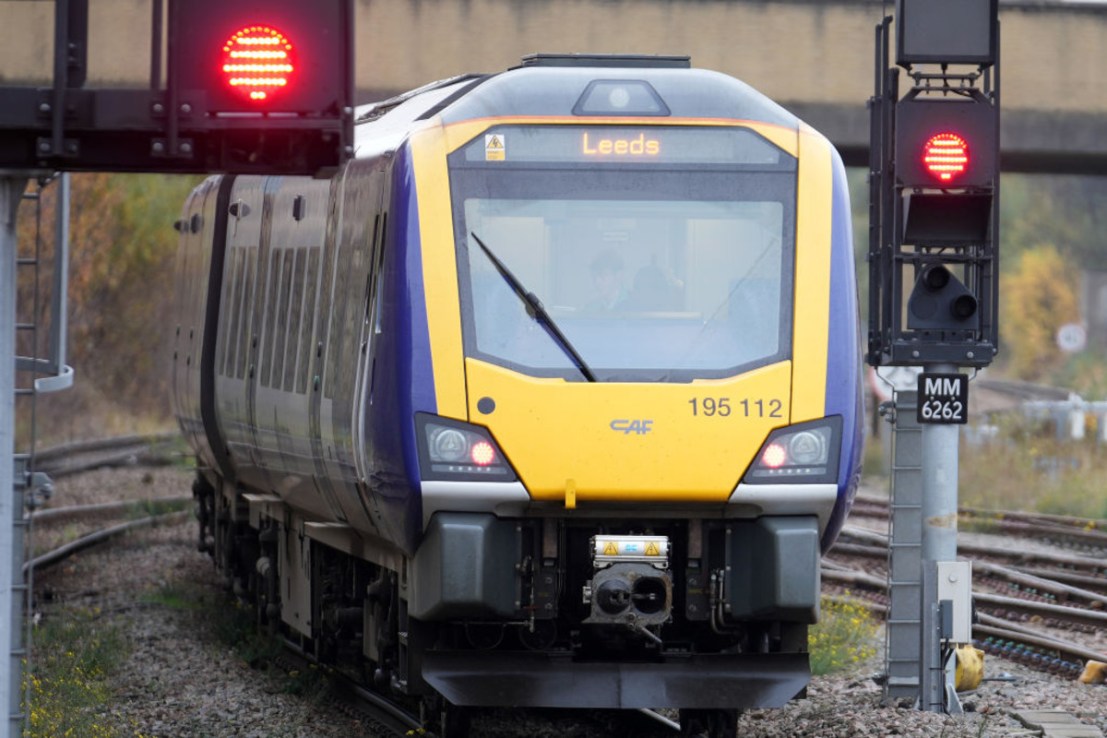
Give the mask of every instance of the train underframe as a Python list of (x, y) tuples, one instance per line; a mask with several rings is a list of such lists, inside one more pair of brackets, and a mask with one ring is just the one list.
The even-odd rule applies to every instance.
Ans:
[(295, 641), (318, 660), (359, 678), (375, 689), (424, 701), (443, 735), (465, 735), (464, 708), (487, 706), (590, 708), (678, 708), (686, 735), (733, 735), (733, 722), (742, 709), (780, 706), (800, 694), (808, 683), (807, 627), (818, 619), (819, 543), (816, 517), (605, 519), (542, 517), (505, 520), (483, 513), (436, 513), (416, 554), (410, 558), (386, 544), (369, 544), (345, 525), (307, 521), (274, 495), (243, 492), (226, 483), (220, 491), (200, 476), (195, 486), (201, 542), (236, 593), (256, 606), (258, 624)]

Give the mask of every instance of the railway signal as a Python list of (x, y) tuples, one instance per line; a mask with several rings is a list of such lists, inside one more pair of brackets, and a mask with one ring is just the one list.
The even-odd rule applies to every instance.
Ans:
[[(957, 368), (989, 365), (997, 351), (999, 123), (998, 18), (996, 0), (896, 0), (896, 68), (888, 68), (891, 17), (877, 27), (876, 92), (870, 100), (871, 122), (870, 177), (870, 320), (868, 362), (876, 366), (923, 366), (916, 390), (896, 392), (893, 452), (919, 467), (898, 466), (892, 477), (893, 523), (890, 599), (887, 697), (913, 697), (924, 710), (958, 712), (961, 706), (944, 679), (951, 643), (968, 639), (967, 593), (943, 586), (954, 577), (967, 582), (972, 572), (956, 570), (958, 425), (967, 421), (969, 376)], [(901, 71), (911, 82), (910, 90), (900, 95)]]
[(979, 322), (977, 299), (959, 279), (944, 264), (932, 264), (920, 270), (909, 299), (907, 324), (909, 328), (933, 330), (968, 330), (976, 328)]
[(896, 131), (895, 148), (896, 179), (904, 187), (942, 188), (992, 187), (997, 173), (995, 150), (997, 108), (978, 90), (970, 90), (952, 97), (928, 97), (920, 90), (897, 102), (895, 112)]
[(346, 0), (305, 3), (300, 0), (173, 0), (170, 6), (169, 29), (169, 85), (179, 102), (190, 106), (194, 118), (224, 125), (232, 121), (247, 120), (250, 127), (288, 129), (290, 122), (320, 122), (339, 117), (341, 110), (351, 104), (349, 97), (352, 17)]
[(88, 0), (67, 0), (55, 18), (55, 77), (51, 88), (0, 87), (0, 169), (25, 170), (290, 174), (324, 174), (336, 170), (353, 152), (353, 0), (170, 0), (151, 3), (150, 88), (85, 88), (85, 59), (88, 49)]
[[(887, 69), (878, 63), (876, 94), (869, 102), (872, 111), (870, 265), (870, 321), (868, 362), (876, 366), (914, 366), (938, 363), (971, 367), (987, 367), (997, 351), (999, 101), (994, 0), (936, 0), (937, 7), (909, 0), (899, 0), (897, 7), (897, 60), (914, 84), (902, 97), (899, 90), (900, 69)], [(887, 52), (888, 35), (885, 23), (881, 44)], [(980, 31), (962, 34), (961, 23)], [(955, 66), (968, 63), (978, 67), (968, 71)], [(940, 68), (912, 66), (939, 63)]]

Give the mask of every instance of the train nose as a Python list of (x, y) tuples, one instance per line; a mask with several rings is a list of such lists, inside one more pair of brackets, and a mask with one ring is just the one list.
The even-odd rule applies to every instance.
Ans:
[(584, 622), (588, 623), (623, 624), (642, 626), (659, 625), (669, 619), (672, 605), (672, 580), (669, 572), (645, 564), (628, 563), (612, 565), (596, 572), (591, 584), (590, 590), (586, 590), (586, 599), (591, 605), (591, 614)]

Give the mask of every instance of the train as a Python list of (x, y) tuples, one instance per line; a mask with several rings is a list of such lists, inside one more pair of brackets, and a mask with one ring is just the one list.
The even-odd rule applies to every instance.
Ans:
[(842, 160), (827, 139), (749, 85), (676, 56), (533, 54), (506, 72), (453, 77), (356, 110), (355, 155), (329, 178), (219, 175), (206, 178), (187, 198), (180, 217), (171, 388), (174, 414), (196, 457), (199, 543), (240, 596), (255, 604), (258, 622), (382, 692), (417, 705), (440, 736), (466, 735), (468, 717), (479, 707), (675, 709), (685, 735), (730, 735), (742, 709), (782, 706), (809, 683), (808, 630), (820, 617), (820, 557), (836, 539), (857, 490), (863, 441), (861, 345), (848, 187)]

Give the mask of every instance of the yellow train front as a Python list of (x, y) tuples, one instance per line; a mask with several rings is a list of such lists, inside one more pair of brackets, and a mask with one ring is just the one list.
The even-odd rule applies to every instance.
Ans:
[(422, 655), (422, 678), (454, 704), (726, 709), (782, 705), (807, 683), (806, 631), (819, 611), (819, 557), (839, 529), (855, 487), (859, 450), (859, 339), (848, 202), (842, 165), (829, 142), (735, 79), (660, 59), (531, 58), (522, 68), (482, 81), (446, 103), (408, 139), (416, 209), (407, 218), (417, 229), (427, 332), (412, 360), (426, 366), (425, 404), (414, 403), (425, 537), (414, 559), (408, 614), (431, 623), (452, 623)]
[[(821, 553), (835, 540), (856, 488), (861, 447), (859, 318), (844, 167), (826, 139), (738, 80), (689, 66), (686, 58), (540, 56), (502, 74), (449, 80), (360, 111), (357, 159), (331, 182), (274, 178), (220, 184), (220, 207), (228, 207), (223, 299), (295, 317), (283, 384), (262, 362), (255, 380), (252, 353), (237, 365), (214, 348), (215, 374), (185, 424), (214, 470), (218, 501), (210, 513), (234, 530), (219, 539), (258, 537), (236, 565), (286, 626), (335, 655), (353, 643), (378, 683), (405, 692), (439, 694), (453, 706), (678, 708), (689, 731), (699, 721), (723, 732), (738, 709), (783, 705), (806, 687), (808, 626), (818, 621)], [(249, 250), (240, 265), (231, 254), (235, 234), (271, 240), (258, 259), (256, 286), (235, 290), (233, 279), (256, 279)], [(320, 259), (293, 259), (264, 282), (263, 257), (298, 243), (323, 248)], [(255, 312), (242, 327), (239, 354), (271, 344), (271, 316)], [(232, 345), (235, 316), (211, 319), (213, 346)], [(305, 290), (291, 288), (293, 308), (278, 286), (308, 277)], [(263, 215), (252, 232), (246, 202)]]

